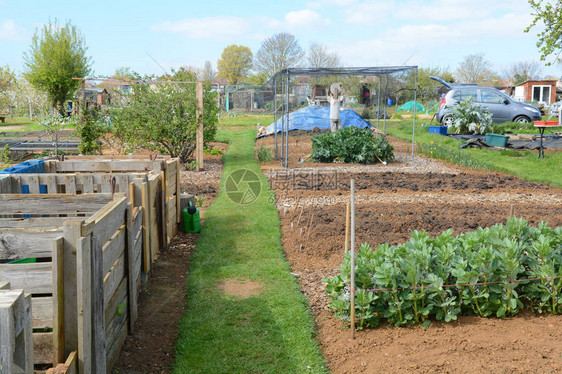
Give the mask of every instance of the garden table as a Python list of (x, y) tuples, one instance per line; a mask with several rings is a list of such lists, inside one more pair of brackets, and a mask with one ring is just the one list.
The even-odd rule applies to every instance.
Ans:
[(535, 121), (533, 126), (539, 129), (540, 137), (539, 155), (537, 156), (540, 158), (542, 157), (544, 160), (543, 138), (545, 128), (559, 127), (562, 127), (562, 123), (558, 121)]

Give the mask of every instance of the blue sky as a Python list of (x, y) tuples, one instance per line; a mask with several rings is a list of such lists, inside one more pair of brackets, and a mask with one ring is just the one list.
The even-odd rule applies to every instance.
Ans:
[[(326, 45), (330, 50), (338, 52), (347, 66), (416, 65), (421, 67), (438, 66), (454, 71), (466, 55), (483, 54), (499, 72), (512, 63), (522, 60), (538, 60), (536, 29), (527, 34), (522, 31), (532, 20), (527, 0), (329, 0), (293, 1), (246, 0), (128, 1), (121, 0), (73, 1), (0, 0), (0, 65), (7, 65), (18, 71), (24, 70), (23, 53), (29, 49), (31, 38), (36, 28), (56, 17), (61, 23), (69, 20), (80, 29), (85, 37), (96, 75), (111, 75), (118, 67), (128, 67), (142, 74), (160, 74), (172, 67), (187, 66), (202, 67), (207, 59), (216, 67), (216, 62), (225, 47), (231, 44), (248, 46), (255, 54), (265, 38), (279, 32), (287, 31), (294, 33), (304, 50), (313, 42)], [(562, 69), (560, 65), (543, 69), (543, 75), (561, 76)]]

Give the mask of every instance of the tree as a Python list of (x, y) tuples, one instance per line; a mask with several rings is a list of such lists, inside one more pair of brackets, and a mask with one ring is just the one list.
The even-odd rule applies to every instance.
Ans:
[[(537, 34), (538, 39), (537, 46), (541, 54), (539, 59), (544, 62), (549, 55), (555, 54), (555, 60), (559, 60), (560, 55), (562, 52), (562, 2), (557, 0), (554, 5), (549, 1), (537, 0), (539, 1), (529, 0), (529, 3), (533, 10), (532, 14), (534, 18), (531, 24), (523, 31), (528, 32), (540, 22), (544, 23), (544, 29)], [(551, 65), (552, 61), (546, 63), (547, 67)]]
[(19, 78), (15, 85), (15, 112), (17, 115), (28, 116), (31, 121), (37, 116), (45, 116), (49, 110), (49, 101), (45, 92), (36, 89), (28, 82), (24, 78)]
[(217, 73), (215, 71), (210, 61), (206, 60), (203, 68), (201, 72), (201, 80), (206, 81), (212, 81), (215, 77)]
[(81, 82), (71, 78), (82, 78), (90, 73), (91, 59), (85, 55), (87, 49), (84, 38), (76, 27), (69, 22), (64, 26), (60, 26), (56, 21), (44, 26), (35, 32), (29, 52), (23, 54), (26, 68), (24, 76), (28, 82), (38, 89), (46, 92), (54, 108), (58, 110), (60, 114), (64, 114), (64, 103), (73, 94)]
[(493, 85), (497, 82), (498, 78), (491, 68), (491, 63), (484, 59), (483, 55), (479, 54), (467, 56), (460, 64), (456, 74), (457, 79), (461, 83), (473, 83), (481, 85)]
[[(433, 76), (439, 77), (445, 81), (450, 83), (454, 83), (454, 77), (450, 72), (439, 67), (423, 67), (418, 69), (417, 76), (417, 88), (416, 97), (417, 101), (426, 103), (430, 100), (435, 100), (439, 98), (438, 91), (440, 87), (442, 85), (429, 77)], [(414, 92), (410, 89), (414, 88), (415, 74), (413, 70), (408, 72), (406, 79), (404, 84), (400, 85), (403, 91), (403, 100), (413, 100), (414, 96)]]
[(16, 77), (14, 72), (10, 70), (9, 65), (4, 66), (0, 66), (0, 113), (9, 112), (12, 105), (13, 93), (14, 84), (16, 83)]
[(506, 81), (511, 82), (515, 85), (518, 85), (526, 81), (530, 80), (539, 79), (542, 72), (542, 68), (540, 63), (536, 61), (530, 60), (525, 61), (521, 61), (514, 63), (507, 69), (503, 72), (503, 76)]
[(127, 79), (134, 79), (136, 75), (131, 69), (130, 67), (121, 67), (116, 69), (113, 78), (126, 80)]
[(341, 59), (337, 52), (330, 52), (323, 44), (312, 43), (308, 49), (307, 58), (307, 62), (309, 67), (315, 68), (324, 67), (329, 68), (333, 68), (340, 67), (342, 64)]
[(235, 45), (228, 46), (224, 49), (220, 59), (217, 62), (217, 68), (220, 76), (226, 79), (229, 84), (236, 84), (243, 78), (247, 76), (252, 66), (252, 52), (248, 47)]
[[(114, 137), (120, 140), (124, 152), (142, 148), (161, 152), (179, 158), (185, 163), (195, 150), (197, 125), (196, 116), (196, 93), (195, 84), (173, 82), (192, 82), (196, 80), (195, 74), (181, 67), (177, 72), (173, 70), (171, 75), (165, 76), (161, 83), (136, 83), (128, 99), (128, 106), (112, 111), (113, 124), (112, 129)], [(214, 139), (219, 111), (215, 92), (210, 92), (210, 85), (207, 81), (204, 88), (204, 143), (206, 144)]]
[(284, 69), (293, 67), (299, 64), (304, 56), (304, 53), (294, 35), (284, 32), (276, 34), (271, 37), (264, 40), (254, 59), (254, 68), (256, 71), (266, 73), (269, 78), (276, 73)]
[(251, 74), (246, 80), (246, 82), (257, 86), (262, 86), (266, 83), (268, 79), (267, 74), (263, 73), (259, 73), (255, 74)]

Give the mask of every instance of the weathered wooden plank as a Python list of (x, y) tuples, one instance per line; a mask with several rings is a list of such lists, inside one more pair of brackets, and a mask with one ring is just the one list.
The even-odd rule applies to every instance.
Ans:
[(112, 320), (116, 314), (122, 314), (126, 312), (125, 303), (127, 298), (128, 286), (128, 282), (126, 278), (123, 278), (121, 282), (112, 296), (112, 297), (108, 302), (105, 308), (104, 313), (105, 325), (103, 331), (107, 331), (107, 327)]
[(102, 267), (104, 275), (109, 272), (111, 268), (115, 263), (123, 254), (125, 250), (126, 245), (125, 241), (126, 229), (125, 224), (119, 228), (119, 229), (105, 244), (103, 247), (103, 265)]
[(34, 174), (35, 175), (30, 175), (29, 180), (29, 193), (32, 194), (38, 194), (40, 193), (39, 180), (38, 176)]
[(137, 233), (138, 234), (140, 230), (141, 231), (142, 231), (143, 221), (143, 211), (142, 207), (138, 207), (134, 209), (133, 216), (133, 232)]
[(0, 229), (9, 228), (21, 228), (37, 230), (48, 229), (55, 229), (62, 228), (63, 222), (69, 218), (63, 217), (37, 217), (35, 218), (0, 218)]
[(80, 176), (83, 188), (83, 193), (94, 193), (94, 175), (88, 174), (84, 174)]
[[(4, 374), (19, 373), (33, 373), (33, 368), (32, 318), (31, 313), (31, 296), (25, 295), (23, 290), (10, 290), (0, 290), (0, 373)], [(18, 335), (23, 336), (23, 339), (15, 339)]]
[(44, 183), (47, 187), (47, 193), (50, 194), (55, 194), (59, 192), (58, 190), (58, 186), (55, 174), (47, 174), (49, 175), (45, 175), (42, 179), (40, 176), (40, 180), (43, 179)]
[(40, 194), (36, 195), (26, 194), (0, 194), (0, 205), (2, 208), (2, 213), (11, 214), (28, 214), (41, 215), (87, 213), (92, 213), (97, 211), (111, 200), (110, 195), (102, 194), (84, 194), (80, 195), (60, 194), (51, 195), (49, 194)]
[(54, 362), (58, 363), (63, 361), (65, 356), (64, 348), (65, 340), (64, 301), (64, 239), (61, 237), (52, 242), (52, 262), (53, 266), (52, 275), (53, 286), (52, 301), (52, 309), (53, 313), (52, 317), (53, 335), (54, 338), (53, 343)]
[(52, 297), (32, 297), (32, 306), (33, 328), (53, 328), (53, 301)]
[(77, 294), (77, 308), (78, 314), (77, 321), (77, 337), (78, 343), (77, 347), (78, 355), (78, 365), (80, 373), (91, 373), (93, 361), (92, 342), (92, 267), (91, 238), (88, 236), (79, 238), (77, 242), (77, 258), (76, 262), (77, 274), (76, 280)]
[(76, 179), (75, 175), (65, 175), (64, 178), (65, 192), (68, 194), (76, 194)]
[(33, 347), (34, 345), (33, 354), (33, 360), (35, 364), (53, 364), (52, 358), (53, 358), (53, 332), (47, 332), (45, 333), (33, 333)]
[(134, 271), (134, 261), (136, 257), (134, 251), (134, 241), (136, 234), (133, 230), (133, 225), (132, 204), (129, 202), (127, 209), (127, 241), (126, 245), (127, 249), (126, 258), (127, 263), (126, 264), (127, 267), (126, 272), (129, 284), (128, 294), (129, 310), (129, 331), (134, 333), (134, 324), (137, 318), (137, 299), (135, 290), (136, 290)]
[(34, 230), (19, 228), (0, 228), (0, 259), (6, 259), (13, 260), (27, 258), (40, 258), (51, 257), (52, 253), (51, 248), (51, 241), (62, 235), (62, 227), (49, 230)]
[(92, 293), (93, 298), (92, 303), (92, 312), (93, 316), (92, 325), (93, 345), (92, 349), (93, 359), (93, 372), (98, 373), (103, 373), (105, 369), (106, 359), (106, 345), (105, 328), (104, 305), (104, 295), (103, 284), (105, 272), (103, 270), (103, 256), (101, 243), (95, 235), (92, 235), (91, 240), (92, 266), (93, 264), (92, 274), (93, 278), (92, 283), (93, 288)]
[(151, 252), (150, 225), (150, 221), (149, 219), (151, 210), (149, 203), (149, 192), (148, 183), (144, 182), (141, 186), (141, 193), (143, 212), (143, 268), (145, 273), (149, 275), (151, 268), (151, 261), (152, 257)]
[(10, 289), (11, 287), (10, 288), (10, 283), (7, 281), (0, 281), (0, 290)]
[(165, 177), (165, 173), (161, 172), (159, 176), (161, 183), (161, 204), (162, 230), (162, 248), (167, 249), (169, 243), (171, 239), (168, 234), (167, 225), (168, 220), (167, 197), (167, 190)]
[(12, 187), (13, 179), (10, 175), (5, 175), (7, 176), (0, 176), (0, 193), (13, 193)]
[(128, 301), (126, 296), (125, 298), (121, 300), (119, 304), (120, 305), (119, 312), (122, 308), (122, 312), (115, 313), (112, 318), (104, 332), (107, 338), (108, 352), (115, 343), (123, 327), (124, 324), (127, 329), (128, 312), (127, 314), (128, 306)]
[(64, 280), (63, 291), (64, 308), (63, 306), (64, 316), (64, 356), (68, 355), (78, 347), (78, 343), (77, 338), (78, 334), (77, 329), (78, 312), (77, 299), (77, 260), (78, 242), (81, 237), (81, 231), (84, 221), (82, 220), (66, 220), (63, 226), (64, 243), (63, 256)]
[(51, 368), (47, 370), (46, 374), (77, 374), (77, 354), (74, 350), (64, 363), (60, 363), (55, 367)]
[(105, 275), (103, 287), (104, 293), (104, 298), (106, 305), (119, 285), (122, 279), (126, 276), (125, 269), (126, 265), (125, 260), (125, 254), (123, 253), (121, 257), (116, 262), (112, 267), (109, 272)]
[(112, 370), (119, 357), (120, 350), (124, 343), (127, 336), (127, 324), (123, 322), (123, 326), (120, 331), (118, 336), (115, 340), (114, 346), (109, 347), (107, 351), (107, 357), (106, 372), (110, 373)]
[(158, 167), (159, 161), (137, 160), (128, 160), (108, 161), (102, 160), (98, 161), (94, 160), (66, 160), (55, 163), (56, 173), (93, 172), (134, 172), (151, 171)]
[(123, 196), (107, 205), (106, 209), (100, 210), (86, 221), (86, 225), (92, 222), (96, 222), (92, 228), (93, 234), (97, 236), (102, 244), (102, 245), (108, 241), (125, 221), (126, 218), (127, 198)]
[(18, 264), (0, 264), (0, 280), (9, 281), (13, 289), (24, 289), (26, 293), (35, 294), (52, 294), (52, 263), (48, 262), (44, 262), (42, 263)]

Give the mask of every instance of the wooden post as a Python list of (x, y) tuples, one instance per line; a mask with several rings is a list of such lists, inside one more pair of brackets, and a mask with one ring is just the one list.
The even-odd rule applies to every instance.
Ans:
[(92, 282), (92, 261), (91, 234), (78, 239), (76, 264), (77, 274), (76, 281), (77, 295), (78, 325), (77, 329), (78, 357), (79, 373), (92, 373), (95, 362), (93, 345), (92, 312), (93, 287)]
[(132, 217), (133, 209), (131, 204), (128, 204), (127, 209), (127, 216), (126, 220), (127, 230), (126, 259), (126, 271), (128, 282), (128, 295), (129, 317), (128, 319), (129, 323), (129, 331), (130, 333), (134, 332), (134, 325), (137, 318), (137, 291), (135, 286), (136, 278), (134, 275), (134, 264), (135, 258), (133, 248), (134, 250), (134, 242), (135, 236), (133, 230), (133, 221)]
[(346, 212), (345, 233), (345, 237), (344, 254), (345, 252), (346, 254), (349, 249), (349, 245), (350, 225), (350, 202), (348, 201), (346, 205)]
[(16, 290), (6, 290), (0, 291), (0, 374), (23, 373), (30, 374), (34, 372), (33, 359), (32, 324), (31, 299), (31, 295), (25, 295), (22, 289)]
[(54, 353), (53, 362), (56, 363), (64, 362), (65, 356), (64, 316), (64, 264), (63, 260), (64, 256), (64, 239), (61, 237), (53, 241), (52, 254), (53, 272), (52, 270), (53, 286), (53, 292), (52, 296), (53, 306), (53, 336), (54, 340), (53, 355)]
[(351, 255), (350, 288), (350, 300), (351, 304), (350, 317), (351, 338), (355, 340), (355, 195), (355, 180), (351, 178), (351, 245)]
[(87, 235), (90, 239), (91, 265), (92, 270), (91, 277), (92, 287), (91, 294), (92, 298), (91, 309), (92, 316), (91, 331), (93, 341), (92, 348), (92, 368), (94, 373), (104, 373), (106, 366), (106, 347), (105, 334), (104, 291), (103, 255), (102, 243), (100, 241), (98, 236), (94, 235)]
[(199, 172), (204, 170), (203, 157), (203, 110), (204, 106), (203, 101), (203, 83), (198, 81), (196, 87), (197, 109), (197, 120), (198, 124), (196, 138), (196, 160), (198, 167)]
[(77, 250), (78, 252), (77, 244), (81, 236), (81, 231), (83, 220), (68, 219), (63, 224), (64, 247), (63, 250), (63, 265), (64, 279), (63, 292), (64, 308), (63, 306), (64, 315), (63, 319), (64, 323), (64, 356), (69, 355), (72, 351), (76, 350), (78, 345), (77, 336), (77, 320), (78, 316), (77, 309)]

